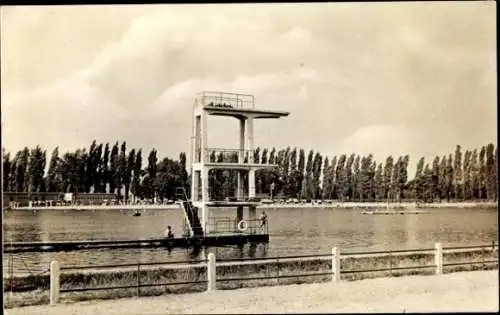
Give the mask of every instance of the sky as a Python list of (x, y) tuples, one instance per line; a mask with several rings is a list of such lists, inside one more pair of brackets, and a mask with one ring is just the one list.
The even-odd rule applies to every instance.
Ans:
[[(379, 163), (389, 156), (410, 155), (410, 174), (421, 156), (428, 158), (454, 152), (457, 143), (466, 149), (480, 147), (490, 142), (496, 143), (497, 120), (496, 45), (496, 2), (417, 2), (269, 4), (60, 6), (1, 7), (1, 104), (3, 146), (10, 151), (40, 145), (50, 152), (58, 145), (61, 152), (87, 146), (95, 139), (99, 142), (127, 141), (127, 148), (157, 149), (160, 157), (177, 157), (181, 151), (189, 152), (193, 100), (196, 93), (205, 90), (217, 90), (255, 95), (256, 107), (290, 111), (290, 116), (284, 119), (255, 121), (254, 143), (259, 146), (282, 148), (287, 146), (317, 150), (330, 157), (344, 153), (373, 154)], [(238, 120), (211, 118), (209, 122), (209, 147), (236, 147)]]

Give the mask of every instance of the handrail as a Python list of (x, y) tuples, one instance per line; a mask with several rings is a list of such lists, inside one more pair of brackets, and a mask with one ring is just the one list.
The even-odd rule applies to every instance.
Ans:
[(212, 147), (208, 147), (204, 149), (207, 151), (213, 151), (230, 152), (254, 152), (255, 150), (248, 149), (230, 148)]
[(194, 229), (191, 223), (190, 214), (188, 209), (185, 209), (184, 202), (182, 206), (183, 207), (183, 211), (185, 216), (188, 228), (191, 236), (195, 235), (194, 234)]
[(246, 221), (247, 225), (246, 231), (239, 231), (237, 227), (238, 222), (236, 218), (222, 217), (209, 217), (207, 224), (209, 226), (212, 233), (220, 233), (227, 232), (231, 233), (254, 234), (268, 234), (268, 223), (261, 229), (259, 225), (261, 221), (260, 219), (243, 219)]
[(197, 96), (203, 96), (209, 94), (215, 94), (232, 95), (241, 96), (245, 97), (249, 97), (254, 98), (254, 96), (249, 94), (236, 93), (232, 92), (213, 91), (208, 90), (206, 91), (202, 91), (197, 93)]
[[(184, 199), (182, 200), (182, 204), (180, 205), (183, 210), (184, 215), (186, 220), (188, 224), (187, 224), (191, 235), (193, 236), (194, 234), (194, 228), (192, 225), (190, 217), (194, 220), (193, 215), (193, 211), (189, 208), (191, 207), (188, 199), (186, 191), (184, 187), (178, 187), (177, 186), (176, 191), (181, 191), (182, 196)], [(188, 208), (187, 210), (186, 205), (186, 203)]]
[[(249, 108), (253, 109), (255, 106), (255, 100), (254, 96), (246, 94), (231, 93), (225, 92), (208, 91), (204, 91), (196, 94), (194, 105), (195, 107), (200, 106), (205, 106), (209, 105), (208, 101), (211, 101), (211, 105), (220, 105), (225, 104), (224, 108)], [(213, 107), (217, 108), (216, 106)]]
[[(179, 191), (181, 191), (182, 197), (184, 197), (184, 199), (182, 199), (188, 201), (189, 199), (187, 195), (187, 193), (185, 187), (177, 187), (176, 190), (176, 192)], [(176, 194), (178, 195), (178, 193), (176, 193)]]
[[(189, 228), (192, 236), (196, 235), (195, 234), (195, 227), (199, 224), (195, 224), (197, 220), (199, 223), (199, 219), (196, 213), (193, 208), (192, 204), (188, 199), (188, 197), (186, 191), (184, 187), (180, 187), (179, 190), (182, 190), (185, 201), (182, 202), (182, 206), (184, 211), (185, 217), (188, 223)], [(201, 233), (204, 233), (203, 227), (200, 228), (202, 229)]]

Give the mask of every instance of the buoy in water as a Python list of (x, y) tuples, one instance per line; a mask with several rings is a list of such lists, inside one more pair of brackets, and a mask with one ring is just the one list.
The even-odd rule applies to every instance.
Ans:
[(238, 223), (237, 229), (238, 228), (239, 231), (244, 232), (248, 227), (248, 225), (246, 221), (242, 220)]

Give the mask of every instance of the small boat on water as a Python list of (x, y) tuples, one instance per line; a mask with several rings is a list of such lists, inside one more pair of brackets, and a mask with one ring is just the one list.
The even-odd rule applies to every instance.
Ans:
[(134, 216), (141, 216), (141, 212), (138, 210), (137, 209), (133, 215)]

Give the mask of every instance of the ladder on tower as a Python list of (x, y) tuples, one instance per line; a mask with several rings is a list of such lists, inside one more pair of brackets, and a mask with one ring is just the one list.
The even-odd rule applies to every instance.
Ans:
[(199, 218), (196, 210), (191, 201), (189, 201), (187, 195), (186, 191), (184, 187), (178, 187), (176, 190), (176, 194), (177, 200), (181, 200), (181, 204), (189, 230), (191, 237), (203, 237), (203, 229)]

